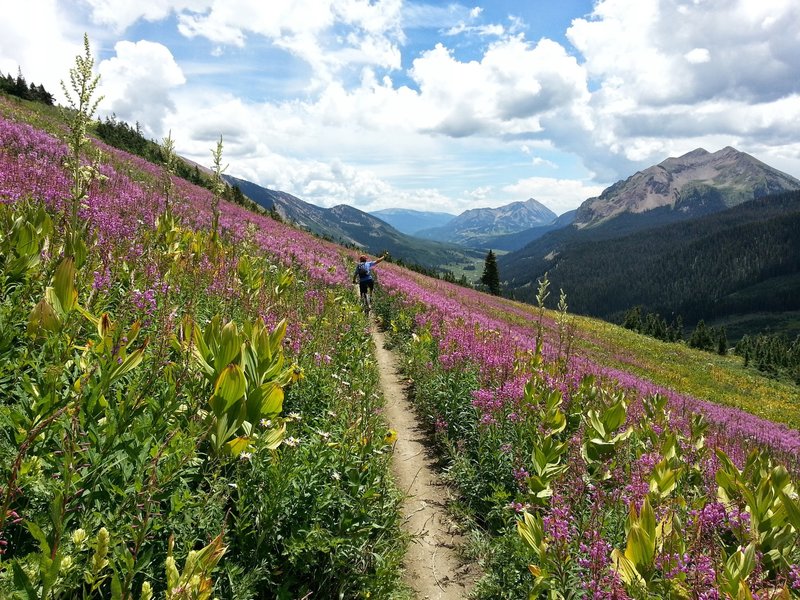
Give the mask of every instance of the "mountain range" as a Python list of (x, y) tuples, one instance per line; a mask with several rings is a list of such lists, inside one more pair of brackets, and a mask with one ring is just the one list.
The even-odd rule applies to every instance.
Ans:
[(422, 211), (400, 208), (390, 208), (374, 211), (368, 213), (391, 225), (401, 232), (410, 235), (415, 235), (418, 231), (442, 226), (446, 224), (457, 216), (451, 213), (441, 212)]
[(533, 300), (537, 280), (547, 273), (555, 289), (566, 291), (572, 311), (613, 320), (619, 319), (622, 312), (635, 305), (664, 314), (679, 314), (690, 323), (702, 318), (732, 319), (736, 315), (800, 310), (800, 181), (728, 146), (712, 154), (701, 148), (649, 168), (607, 188), (600, 196), (586, 200), (576, 211), (573, 224), (543, 234), (523, 248), (499, 257), (498, 262), (507, 292), (522, 300)]
[(478, 208), (465, 211), (442, 226), (418, 231), (415, 235), (422, 238), (440, 240), (455, 243), (473, 248), (485, 249), (490, 248), (494, 240), (505, 235), (514, 234), (536, 227), (546, 226), (554, 222), (557, 216), (553, 211), (531, 197), (526, 201), (513, 202), (498, 208)]
[(266, 210), (273, 211), (283, 220), (325, 238), (353, 247), (370, 254), (375, 255), (388, 251), (392, 257), (408, 264), (421, 266), (433, 270), (444, 264), (463, 262), (467, 259), (475, 261), (480, 256), (475, 252), (456, 245), (415, 238), (401, 232), (384, 221), (367, 213), (347, 205), (340, 205), (330, 208), (324, 208), (304, 201), (288, 193), (265, 188), (247, 180), (225, 175), (228, 184), (235, 185), (246, 196)]
[(800, 184), (798, 180), (769, 166), (749, 155), (730, 147), (726, 147), (712, 154), (701, 147), (677, 158), (672, 157), (611, 186), (602, 192), (600, 196), (586, 200), (576, 211), (575, 226), (581, 228), (592, 226), (624, 214), (642, 214), (657, 208), (670, 207), (677, 220), (699, 216), (732, 207), (749, 200), (794, 189)]
[(730, 147), (712, 153), (700, 148), (683, 155), (667, 159), (609, 187), (577, 208), (558, 217), (534, 198), (495, 208), (470, 209), (456, 216), (441, 212), (388, 209), (369, 214), (346, 205), (323, 209), (284, 192), (270, 190), (244, 180), (228, 177), (246, 196), (288, 221), (317, 234), (376, 255), (387, 250), (398, 260), (442, 272), (458, 266), (478, 274), (486, 249), (496, 249), (505, 293), (523, 301), (534, 301), (538, 280), (546, 273), (554, 289), (564, 289), (572, 312), (617, 321), (633, 306), (668, 316), (680, 315), (688, 326), (700, 319), (717, 320), (730, 325), (732, 337), (768, 327), (786, 331), (800, 311), (800, 181)]

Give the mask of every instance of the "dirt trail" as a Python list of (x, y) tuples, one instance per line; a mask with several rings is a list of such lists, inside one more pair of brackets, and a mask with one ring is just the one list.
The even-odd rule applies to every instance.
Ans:
[(416, 592), (418, 600), (453, 600), (466, 598), (476, 578), (476, 566), (465, 562), (457, 553), (462, 541), (446, 512), (448, 489), (439, 479), (434, 468), (434, 462), (425, 443), (425, 433), (419, 426), (397, 374), (396, 357), (384, 347), (384, 335), (373, 326), (372, 331), (380, 373), (381, 384), (386, 400), (385, 414), (390, 426), (399, 433), (394, 450), (393, 471), (398, 487), (407, 495), (403, 505), (404, 529), (413, 537), (405, 561), (405, 582)]

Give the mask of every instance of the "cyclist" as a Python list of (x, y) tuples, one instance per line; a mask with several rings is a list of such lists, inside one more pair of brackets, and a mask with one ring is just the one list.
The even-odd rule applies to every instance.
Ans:
[(373, 261), (369, 261), (366, 255), (361, 255), (353, 276), (353, 283), (359, 283), (360, 295), (365, 307), (365, 311), (369, 311), (371, 304), (371, 298), (374, 287), (374, 279), (371, 272), (372, 267), (383, 261), (387, 257), (385, 254)]

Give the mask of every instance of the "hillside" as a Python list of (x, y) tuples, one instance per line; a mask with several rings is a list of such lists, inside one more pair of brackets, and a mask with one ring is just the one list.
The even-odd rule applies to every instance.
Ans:
[(520, 232), (531, 228), (550, 224), (557, 218), (554, 212), (532, 198), (524, 202), (515, 202), (496, 208), (480, 208), (467, 210), (440, 227), (418, 231), (415, 235), (429, 239), (436, 239), (454, 243), (473, 248), (484, 249), (488, 248), (491, 241), (498, 236)]
[[(55, 112), (40, 112), (0, 99), (0, 457), (1, 597), (163, 598), (170, 597), (404, 598), (409, 592), (399, 583), (407, 540), (400, 530), (399, 510), (405, 490), (397, 490), (391, 469), (397, 435), (385, 416), (369, 329), (382, 323), (397, 353), (420, 426), (413, 434), (447, 471), (452, 495), (486, 570), (477, 598), (528, 598), (538, 585), (565, 597), (583, 580), (604, 594), (663, 597), (687, 590), (728, 594), (732, 565), (751, 565), (758, 577), (737, 572), (736, 593), (765, 596), (788, 584), (800, 559), (800, 508), (793, 494), (800, 469), (800, 415), (795, 388), (757, 376), (732, 357), (716, 357), (644, 338), (615, 326), (497, 298), (383, 263), (374, 323), (360, 311), (349, 280), (354, 252), (221, 198), (132, 155), (103, 145), (102, 180), (81, 189), (82, 164), (64, 165), (69, 148), (50, 133), (63, 130)], [(625, 549), (656, 541), (656, 530), (664, 533), (643, 558)], [(730, 509), (718, 500), (723, 493), (742, 504)], [(87, 139), (77, 154), (96, 157)], [(704, 564), (701, 576), (682, 565)]]
[[(121, 598), (302, 596), (337, 597), (398, 594), (403, 550), (398, 494), (390, 486), (385, 423), (369, 337), (349, 282), (353, 253), (221, 198), (129, 153), (101, 144), (103, 181), (86, 182), (81, 163), (65, 166), (70, 147), (55, 135), (65, 130), (60, 112), (6, 100), (0, 95), (0, 480), (1, 598)], [(351, 494), (332, 473), (358, 474), (357, 494)], [(365, 549), (382, 564), (379, 570), (352, 561)], [(94, 144), (84, 138), (76, 150), (85, 158), (95, 157)], [(341, 536), (334, 552), (326, 540)], [(352, 411), (361, 413), (354, 428)]]
[(667, 315), (680, 314), (688, 324), (701, 319), (711, 320), (753, 313), (780, 313), (800, 310), (800, 288), (796, 284), (782, 285), (778, 294), (772, 281), (797, 281), (800, 269), (800, 192), (792, 192), (748, 202), (722, 212), (678, 224), (672, 224), (606, 240), (585, 240), (575, 235), (570, 243), (546, 258), (501, 256), (501, 271), (517, 297), (531, 301), (535, 295), (527, 284), (531, 273), (548, 272), (554, 286), (567, 292), (571, 309), (576, 312), (614, 320), (632, 306), (641, 305), (648, 311)]
[(374, 256), (388, 251), (394, 260), (400, 260), (408, 264), (434, 269), (444, 264), (462, 262), (467, 257), (478, 258), (477, 254), (455, 245), (420, 239), (402, 233), (381, 219), (347, 205), (324, 208), (306, 202), (286, 192), (271, 190), (248, 181), (230, 176), (226, 176), (227, 181), (241, 190), (244, 195), (266, 209), (276, 211), (283, 220), (322, 237), (343, 244), (355, 247)]

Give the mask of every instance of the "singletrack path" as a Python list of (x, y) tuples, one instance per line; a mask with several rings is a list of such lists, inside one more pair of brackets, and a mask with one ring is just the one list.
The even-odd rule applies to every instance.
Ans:
[(373, 324), (372, 331), (380, 374), (380, 381), (386, 401), (385, 415), (390, 427), (397, 431), (398, 437), (394, 450), (392, 470), (398, 487), (407, 495), (402, 507), (405, 531), (413, 537), (405, 561), (405, 582), (417, 595), (418, 600), (459, 600), (467, 597), (472, 585), (477, 578), (475, 565), (467, 563), (457, 554), (462, 541), (446, 512), (448, 489), (439, 479), (434, 468), (435, 463), (425, 438), (425, 433), (417, 422), (413, 408), (407, 398), (397, 373), (398, 369), (395, 355), (385, 348), (384, 336)]

